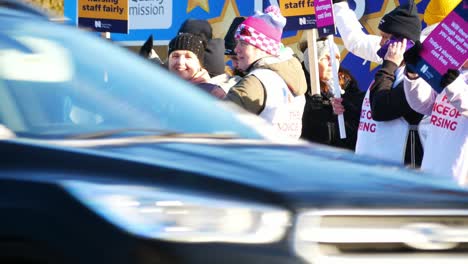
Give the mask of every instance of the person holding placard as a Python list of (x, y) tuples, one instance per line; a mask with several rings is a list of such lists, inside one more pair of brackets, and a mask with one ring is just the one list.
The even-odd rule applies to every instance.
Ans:
[[(317, 53), (320, 87), (320, 94), (310, 95), (311, 87), (309, 75), (308, 47), (304, 51), (304, 67), (307, 72), (306, 77), (308, 81), (308, 90), (306, 96), (306, 104), (302, 118), (303, 125), (301, 138), (305, 139), (309, 141), (354, 150), (356, 143), (359, 121), (361, 105), (365, 94), (358, 88), (356, 81), (347, 70), (340, 68), (338, 73), (341, 92), (341, 98), (334, 98), (330, 82), (333, 78), (330, 51), (327, 39), (317, 41)], [(344, 116), (346, 134), (346, 138), (341, 139), (339, 134), (338, 121), (337, 116), (334, 112), (335, 106)], [(335, 60), (338, 67), (340, 60), (340, 53), (338, 47), (334, 43), (333, 48), (335, 51)]]
[(305, 77), (299, 60), (286, 48), (282, 53), (280, 48), (282, 31), (286, 23), (286, 19), (281, 14), (278, 6), (269, 6), (264, 13), (259, 12), (243, 21), (236, 30), (235, 37), (237, 43), (234, 50), (238, 59), (238, 68), (246, 73), (242, 80), (230, 89), (226, 98), (248, 111), (261, 117), (276, 127), (281, 134), (296, 138), (300, 137), (302, 126), (302, 118), (305, 102), (304, 94), (307, 88)]
[(335, 9), (335, 21), (346, 48), (359, 57), (376, 62), (383, 62), (382, 68), (378, 71), (373, 82), (367, 92), (361, 110), (361, 116), (356, 147), (356, 153), (375, 157), (416, 167), (420, 164), (422, 157), (422, 148), (417, 131), (417, 126), (423, 116), (410, 108), (406, 100), (402, 83), (404, 66), (400, 64), (404, 58), (396, 57), (393, 51), (394, 47), (402, 47), (409, 48), (415, 41), (419, 40), (421, 32), (421, 24), (414, 1), (410, 1), (407, 5), (399, 6), (385, 15), (378, 24), (382, 36), (368, 35), (361, 30), (361, 26), (354, 13), (349, 7), (346, 1), (336, 0), (334, 5)]
[[(417, 73), (407, 72), (404, 81), (405, 92), (411, 107), (422, 114), (430, 115), (430, 125), (427, 131), (427, 135), (421, 169), (441, 176), (450, 175), (461, 185), (468, 186), (468, 61), (463, 66), (460, 74), (458, 70), (449, 70), (442, 78), (441, 86), (445, 89), (439, 94), (425, 81), (417, 75)], [(413, 56), (408, 55), (404, 56), (407, 63), (414, 63)], [(416, 51), (410, 50), (413, 54)]]
[[(414, 46), (404, 54), (404, 59), (407, 65), (404, 83), (405, 94), (410, 106), (417, 111), (429, 116), (424, 154), (421, 169), (442, 176), (452, 176), (457, 183), (463, 186), (468, 186), (468, 61), (461, 67), (461, 72), (455, 69), (450, 69), (443, 75), (440, 85), (443, 89), (440, 94), (424, 80), (413, 70), (420, 59), (420, 53), (423, 48), (421, 43), (417, 42)], [(458, 0), (453, 1), (445, 0), (432, 0), (427, 6), (424, 16), (424, 21), (428, 24), (427, 35), (462, 1)]]

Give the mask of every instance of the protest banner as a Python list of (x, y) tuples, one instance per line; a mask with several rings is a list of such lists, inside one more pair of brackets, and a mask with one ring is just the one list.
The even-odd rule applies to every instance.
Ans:
[(316, 18), (316, 24), (318, 31), (319, 37), (324, 37), (336, 33), (335, 29), (333, 11), (333, 4), (331, 0), (315, 0), (314, 3)]
[(468, 17), (468, 0), (463, 0), (428, 36), (423, 43), (423, 47), (421, 53), (421, 59), (416, 66), (416, 70), (420, 76), (430, 84), (434, 90), (439, 93), (446, 87), (440, 87), (441, 78), (446, 73), (448, 69), (459, 69), (465, 62), (468, 58), (468, 24), (466, 20)]
[(91, 28), (99, 32), (103, 32), (128, 33), (128, 0), (77, 0), (78, 18), (78, 24), (79, 26)]

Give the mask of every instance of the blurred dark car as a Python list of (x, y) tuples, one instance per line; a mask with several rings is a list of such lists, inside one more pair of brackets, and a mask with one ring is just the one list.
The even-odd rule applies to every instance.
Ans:
[(466, 263), (468, 256), (468, 191), (445, 180), (355, 155), (351, 152), (279, 138), (272, 129), (254, 116), (238, 111), (122, 48), (84, 32), (38, 19), (25, 19), (8, 8), (0, 9), (0, 263), (134, 263), (138, 264), (177, 263)]

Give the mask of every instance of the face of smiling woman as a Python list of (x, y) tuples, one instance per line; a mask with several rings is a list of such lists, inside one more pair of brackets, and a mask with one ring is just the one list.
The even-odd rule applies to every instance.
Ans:
[(190, 80), (196, 73), (200, 71), (201, 65), (199, 60), (195, 53), (188, 50), (177, 50), (172, 52), (169, 56), (168, 64), (170, 71), (175, 73), (182, 78), (186, 80)]

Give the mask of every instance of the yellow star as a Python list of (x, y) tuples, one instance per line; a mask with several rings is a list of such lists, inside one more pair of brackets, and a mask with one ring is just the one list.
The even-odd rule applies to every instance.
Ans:
[(209, 22), (211, 25), (213, 29), (213, 36), (217, 38), (224, 38), (234, 18), (240, 16), (240, 15), (236, 2), (233, 0), (227, 0), (224, 5), (221, 13), (220, 16), (209, 20)]
[(188, 0), (187, 9), (187, 13), (191, 12), (194, 9), (199, 6), (201, 8), (204, 10), (208, 13), (210, 12), (209, 7), (208, 0)]

